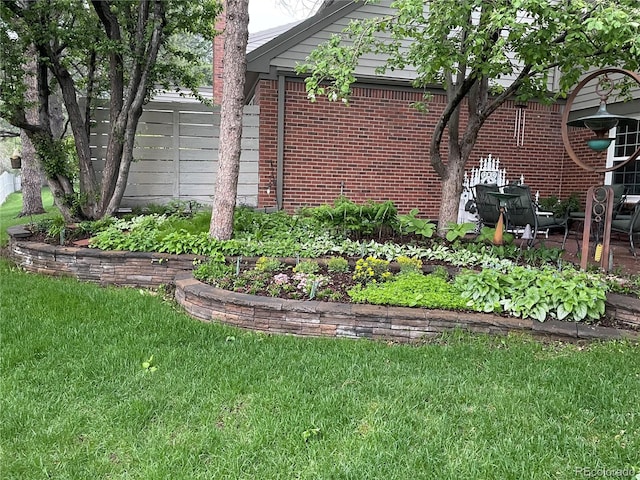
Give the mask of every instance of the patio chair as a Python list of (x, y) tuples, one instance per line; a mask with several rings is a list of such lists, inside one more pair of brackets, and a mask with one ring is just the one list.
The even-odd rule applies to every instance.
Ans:
[(612, 221), (611, 228), (611, 232), (627, 234), (629, 237), (630, 245), (630, 249), (634, 257), (636, 257), (636, 253), (633, 239), (635, 235), (640, 235), (640, 200), (635, 205), (634, 210), (632, 215), (626, 216), (620, 215)]
[(477, 184), (472, 191), (475, 191), (475, 202), (478, 216), (480, 220), (480, 226), (495, 227), (498, 221), (500, 213), (499, 206), (499, 202), (497, 198), (489, 195), (489, 192), (500, 192), (499, 188), (497, 184)]
[(561, 218), (550, 216), (538, 215), (536, 206), (532, 198), (529, 186), (525, 185), (509, 185), (504, 187), (504, 192), (517, 195), (517, 197), (509, 201), (507, 208), (507, 223), (508, 229), (525, 229), (528, 224), (532, 232), (532, 238), (528, 239), (528, 246), (532, 246), (535, 242), (538, 232), (542, 230), (555, 229), (564, 229), (564, 234), (562, 248), (564, 249), (568, 232), (568, 214)]

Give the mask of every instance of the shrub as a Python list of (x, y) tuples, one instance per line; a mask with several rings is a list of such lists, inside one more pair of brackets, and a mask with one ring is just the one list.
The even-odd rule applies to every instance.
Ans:
[(332, 257), (327, 260), (327, 268), (329, 272), (336, 273), (347, 273), (350, 269), (348, 261), (342, 257)]
[(278, 260), (279, 259), (268, 257), (260, 257), (256, 262), (255, 266), (255, 270), (262, 272), (273, 272), (279, 270), (283, 268), (283, 263)]
[(355, 272), (352, 278), (357, 281), (364, 284), (371, 282), (375, 283), (381, 281), (386, 281), (393, 275), (389, 271), (389, 261), (381, 259), (378, 259), (370, 256), (365, 259), (359, 259), (356, 263)]
[(396, 260), (402, 273), (411, 272), (422, 272), (423, 263), (420, 259), (416, 258), (412, 258), (405, 256), (399, 256)]
[(299, 262), (293, 269), (293, 273), (304, 273), (311, 274), (319, 272), (320, 267), (318, 263), (314, 261), (310, 260), (305, 260)]

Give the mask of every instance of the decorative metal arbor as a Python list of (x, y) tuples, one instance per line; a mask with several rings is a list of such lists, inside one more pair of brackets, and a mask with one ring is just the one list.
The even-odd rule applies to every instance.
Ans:
[[(608, 74), (621, 74), (632, 79), (640, 85), (640, 74), (626, 70), (612, 67), (598, 70), (588, 75), (578, 84), (569, 97), (563, 113), (562, 124), (562, 137), (565, 149), (572, 161), (585, 170), (598, 173), (605, 173), (621, 168), (640, 157), (640, 147), (625, 160), (611, 167), (599, 168), (585, 164), (576, 154), (569, 142), (568, 126), (587, 128), (594, 132), (595, 136), (587, 140), (587, 145), (594, 151), (605, 151), (614, 139), (608, 137), (610, 129), (634, 121), (632, 118), (610, 114), (605, 107), (609, 96), (613, 91), (617, 81), (610, 78)], [(600, 256), (600, 262), (602, 270), (610, 270), (611, 266), (610, 253), (610, 241), (611, 225), (613, 214), (613, 191), (611, 187), (605, 186), (595, 186), (588, 189), (585, 213), (581, 259), (581, 269), (586, 270), (589, 251), (592, 224), (594, 220), (603, 227), (603, 235)], [(574, 101), (580, 90), (594, 78), (598, 78), (596, 93), (600, 98), (600, 105), (598, 110), (595, 114), (569, 121), (569, 114)]]

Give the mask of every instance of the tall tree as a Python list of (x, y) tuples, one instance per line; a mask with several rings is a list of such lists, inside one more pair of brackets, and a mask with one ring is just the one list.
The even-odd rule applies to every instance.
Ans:
[[(439, 233), (443, 235), (445, 224), (456, 221), (465, 167), (485, 120), (508, 99), (526, 100), (536, 98), (547, 102), (566, 94), (584, 72), (592, 68), (614, 65), (636, 71), (640, 57), (640, 6), (637, 0), (431, 0), (397, 0), (390, 3), (394, 13), (386, 17), (352, 21), (342, 35), (335, 35), (311, 54), (306, 65), (299, 67), (299, 73), (307, 73), (306, 86), (310, 98), (325, 94), (331, 100), (348, 100), (359, 58), (364, 54), (375, 53), (386, 56), (385, 69), (395, 70), (413, 65), (417, 76), (413, 83), (416, 88), (426, 88), (435, 84), (443, 85), (448, 101), (432, 133), (428, 155), (431, 165), (442, 181), (442, 199), (438, 219)], [(550, 93), (552, 74), (561, 73), (559, 85)], [(442, 154), (445, 131), (448, 135), (447, 156)], [(467, 120), (462, 120), (462, 110), (467, 108)]]
[(237, 187), (240, 161), (246, 66), (246, 49), (248, 38), (248, 0), (225, 0), (225, 17), (223, 66), (224, 64), (220, 128), (218, 167), (212, 216), (210, 227), (210, 236), (219, 239), (230, 239), (233, 231), (233, 216), (237, 193)]
[[(203, 76), (192, 69), (189, 63), (179, 60), (189, 58), (189, 52), (175, 48), (167, 41), (172, 35), (182, 33), (197, 34), (211, 41), (215, 33), (213, 25), (220, 8), (219, 0), (139, 0), (121, 1), (99, 0), (3, 0), (0, 4), (0, 60), (3, 73), (0, 77), (0, 116), (27, 132), (35, 147), (60, 211), (67, 220), (77, 217), (95, 219), (116, 212), (123, 196), (133, 155), (135, 133), (145, 102), (150, 99), (160, 86), (168, 88), (178, 85), (192, 89), (196, 95)], [(78, 164), (72, 169), (63, 144), (52, 132), (49, 107), (50, 87), (52, 79), (59, 85), (75, 143)], [(109, 108), (110, 131), (100, 173), (95, 171), (90, 152), (90, 131), (93, 111), (100, 102)], [(22, 67), (25, 54), (29, 45), (35, 45), (38, 76), (38, 122), (28, 121), (23, 94), (25, 87), (25, 77)], [(72, 181), (77, 170), (77, 182)]]
[[(37, 160), (34, 146), (24, 129), (20, 134), (22, 146), (21, 154), (22, 158), (21, 170), (22, 206), (20, 216), (24, 216), (36, 214), (44, 213), (44, 209), (41, 190), (42, 190), (43, 176), (41, 167)], [(37, 64), (35, 61), (35, 52), (32, 47), (27, 55), (31, 57), (24, 66), (26, 83), (25, 100), (27, 104), (26, 115), (27, 121), (37, 123), (38, 119), (38, 113), (37, 104), (38, 96), (37, 81), (36, 77), (37, 73)]]

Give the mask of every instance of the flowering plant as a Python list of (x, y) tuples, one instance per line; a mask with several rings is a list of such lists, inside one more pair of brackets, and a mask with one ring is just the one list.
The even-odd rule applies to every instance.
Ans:
[(353, 279), (362, 283), (365, 284), (370, 282), (375, 283), (388, 280), (392, 275), (389, 269), (389, 261), (381, 259), (378, 259), (370, 256), (365, 259), (359, 259), (356, 263)]

